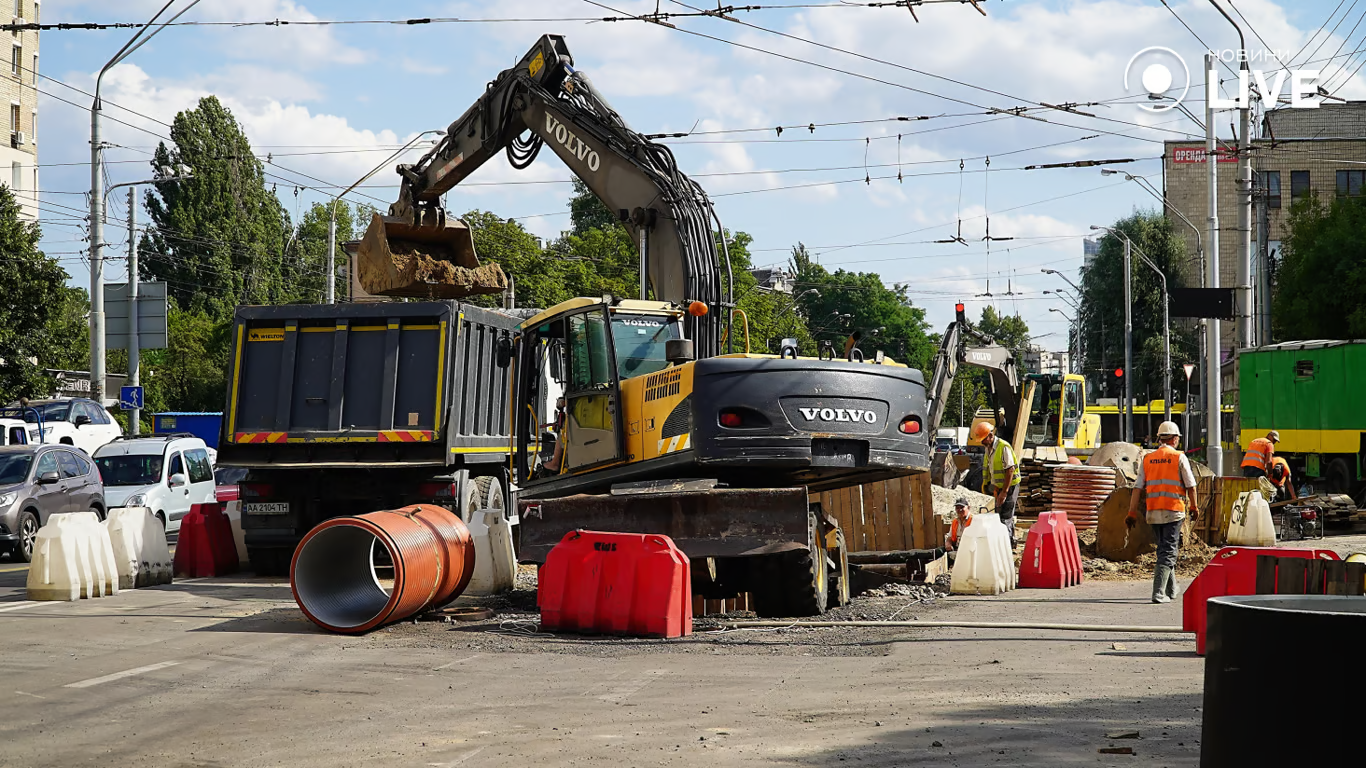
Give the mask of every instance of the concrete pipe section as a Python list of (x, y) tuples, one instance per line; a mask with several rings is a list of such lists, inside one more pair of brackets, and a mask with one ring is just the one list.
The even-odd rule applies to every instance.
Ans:
[(1366, 599), (1359, 596), (1274, 595), (1217, 597), (1209, 600), (1200, 766), (1320, 766), (1361, 765), (1361, 719), (1360, 692), (1366, 689), (1366, 661), (1361, 653), (1366, 644)]
[(473, 573), (475, 553), (472, 535), (456, 513), (434, 505), (416, 505), (400, 509), (329, 519), (309, 532), (297, 547), (291, 567), (291, 587), (297, 603), (308, 618), (321, 627), (334, 632), (357, 634), (445, 605), (463, 593)]

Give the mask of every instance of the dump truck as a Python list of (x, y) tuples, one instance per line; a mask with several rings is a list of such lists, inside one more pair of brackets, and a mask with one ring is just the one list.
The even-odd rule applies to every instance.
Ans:
[(475, 509), (511, 509), (507, 474), (510, 440), (508, 430), (509, 376), (497, 363), (498, 348), (509, 340), (520, 318), (454, 301), (238, 307), (234, 318), (225, 415), (219, 441), (218, 464), (248, 468), (241, 485), (242, 526), (254, 571), (268, 575), (287, 575), (296, 544), (311, 528), (329, 517), (397, 508), (410, 503), (434, 503), (459, 512), (466, 521)]
[(1366, 341), (1321, 340), (1288, 342), (1239, 351), (1236, 362), (1238, 373), (1236, 392), (1239, 449), (1238, 460), (1254, 438), (1265, 437), (1270, 430), (1278, 430), (1281, 438), (1275, 449), (1277, 455), (1286, 458), (1297, 486), (1307, 481), (1315, 492), (1350, 495), (1358, 506), (1366, 506), (1366, 402), (1360, 397), (1361, 383), (1366, 376)]
[[(876, 353), (865, 358), (852, 337), (841, 355), (829, 349), (818, 358), (799, 357), (795, 341), (784, 342), (779, 355), (749, 353), (744, 315), (736, 312), (726, 235), (707, 194), (681, 170), (670, 149), (631, 129), (574, 63), (563, 37), (545, 34), (516, 65), (500, 73), (418, 162), (398, 166), (400, 193), (385, 215), (375, 215), (357, 251), (359, 281), (371, 296), (451, 295), (498, 284), (497, 275), (482, 273), (468, 228), (445, 212), (441, 199), (486, 162), (504, 152), (514, 168), (527, 168), (544, 147), (555, 153), (621, 221), (640, 251), (640, 295), (572, 298), (523, 321), (499, 353), (514, 380), (512, 478), (518, 490), (519, 560), (542, 563), (552, 547), (575, 529), (667, 534), (691, 560), (694, 592), (714, 599), (750, 592), (761, 615), (814, 615), (849, 600), (849, 569), (843, 537), (834, 518), (809, 501), (811, 493), (929, 471), (924, 375)], [(442, 260), (463, 271), (427, 268)]]

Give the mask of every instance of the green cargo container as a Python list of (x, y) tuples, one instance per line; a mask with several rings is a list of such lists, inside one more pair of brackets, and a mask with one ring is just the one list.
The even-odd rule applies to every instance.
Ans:
[(1362, 397), (1366, 374), (1366, 341), (1306, 341), (1282, 343), (1240, 352), (1238, 392), (1239, 444), (1245, 449), (1252, 439), (1265, 436), (1269, 430), (1278, 430), (1281, 437), (1276, 453), (1288, 459), (1294, 476), (1315, 481), (1318, 490), (1357, 496), (1362, 487), (1363, 455), (1366, 451), (1366, 398)]

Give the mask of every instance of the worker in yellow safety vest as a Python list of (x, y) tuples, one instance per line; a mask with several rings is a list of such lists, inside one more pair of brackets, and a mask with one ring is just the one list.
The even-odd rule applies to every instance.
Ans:
[(1146, 521), (1153, 530), (1157, 543), (1157, 554), (1151, 602), (1165, 603), (1176, 597), (1175, 571), (1182, 524), (1188, 513), (1192, 520), (1198, 518), (1198, 502), (1195, 477), (1187, 456), (1176, 448), (1180, 438), (1180, 428), (1173, 422), (1167, 421), (1158, 426), (1159, 447), (1141, 460), (1125, 524), (1132, 529), (1136, 524), (1141, 500), (1146, 513)]
[(1242, 472), (1244, 477), (1267, 477), (1274, 455), (1274, 446), (1280, 439), (1278, 431), (1272, 430), (1263, 438), (1257, 438), (1252, 440), (1241, 463)]
[(1016, 542), (1015, 517), (1021, 480), (1017, 462), (1011, 445), (995, 435), (994, 425), (987, 422), (980, 422), (973, 427), (973, 438), (979, 441), (986, 450), (985, 478), (995, 499), (995, 511), (1006, 526), (1013, 546)]
[(1272, 459), (1268, 474), (1268, 478), (1276, 488), (1276, 501), (1297, 500), (1297, 495), (1292, 480), (1288, 462), (1283, 457), (1277, 456)]

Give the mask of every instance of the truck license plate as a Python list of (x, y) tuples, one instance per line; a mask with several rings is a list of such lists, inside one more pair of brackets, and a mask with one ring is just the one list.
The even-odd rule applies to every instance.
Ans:
[(247, 515), (287, 515), (289, 512), (289, 504), (285, 502), (275, 502), (273, 503), (247, 503), (243, 505), (243, 513)]

